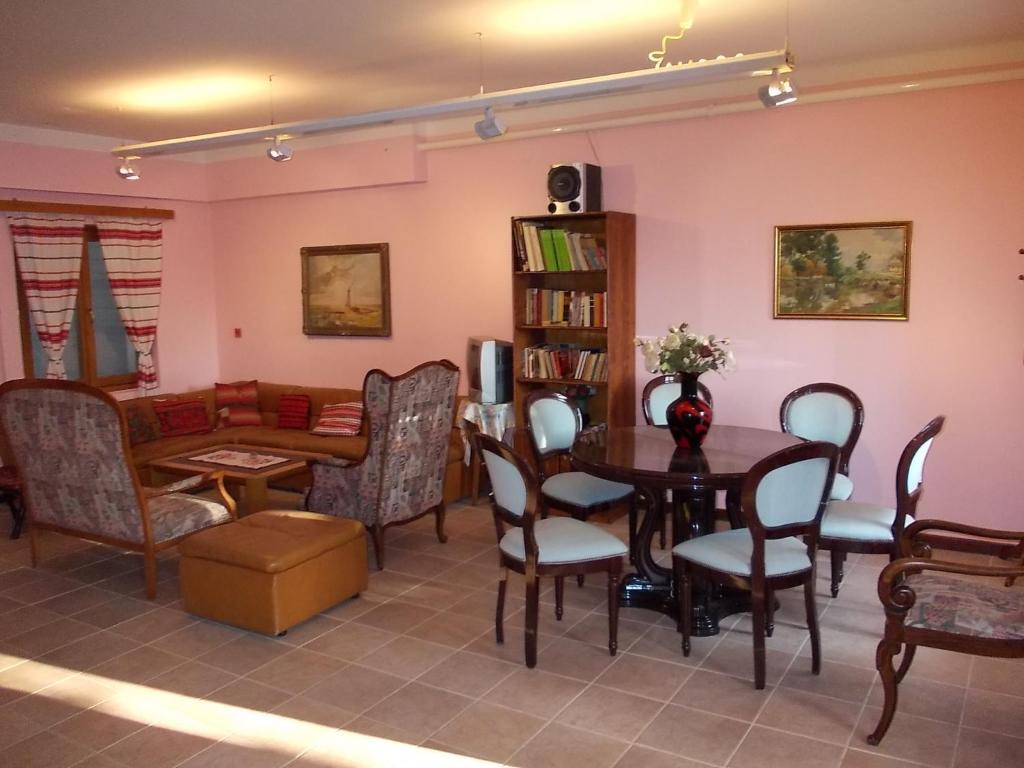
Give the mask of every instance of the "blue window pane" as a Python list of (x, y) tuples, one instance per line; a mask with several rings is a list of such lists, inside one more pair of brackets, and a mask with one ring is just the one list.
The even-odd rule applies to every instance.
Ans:
[(93, 321), (96, 358), (97, 375), (102, 377), (132, 373), (137, 369), (136, 354), (127, 336), (110, 288), (109, 279), (100, 244), (91, 240), (88, 244), (89, 263), (93, 309)]

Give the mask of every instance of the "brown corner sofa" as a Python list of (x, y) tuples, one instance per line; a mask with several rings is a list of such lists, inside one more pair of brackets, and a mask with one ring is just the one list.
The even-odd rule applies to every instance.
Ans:
[[(312, 387), (261, 382), (257, 383), (259, 410), (262, 424), (258, 426), (230, 426), (203, 433), (164, 437), (132, 443), (132, 458), (143, 482), (149, 481), (148, 465), (156, 459), (220, 444), (241, 444), (330, 454), (335, 457), (356, 460), (362, 457), (366, 450), (368, 426), (364, 418), (359, 435), (350, 436), (326, 436), (311, 434), (324, 405), (362, 401), (362, 391), (355, 389)], [(159, 434), (158, 421), (152, 404), (157, 400), (194, 400), (200, 397), (205, 401), (209, 423), (216, 426), (218, 420), (215, 403), (215, 387), (176, 394), (163, 394), (126, 400), (119, 402), (128, 417), (130, 434), (134, 438), (147, 431), (135, 429), (140, 422), (147, 423)], [(463, 496), (463, 442), (458, 429), (454, 423), (449, 446), (444, 492), (445, 502), (453, 502)], [(279, 398), (285, 394), (307, 395), (310, 399), (310, 418), (307, 430), (277, 428)]]

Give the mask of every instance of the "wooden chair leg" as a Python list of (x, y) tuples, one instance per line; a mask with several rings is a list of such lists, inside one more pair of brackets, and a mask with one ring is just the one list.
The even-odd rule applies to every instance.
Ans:
[(667, 540), (667, 516), (663, 511), (659, 522), (660, 526), (659, 531), (659, 547), (662, 551), (665, 549)]
[(157, 567), (155, 554), (152, 549), (147, 549), (144, 553), (144, 562), (145, 592), (148, 600), (154, 600), (156, 596)]
[(759, 690), (764, 689), (766, 681), (765, 619), (764, 605), (764, 594), (759, 594), (754, 590), (752, 596), (753, 649), (755, 681), (755, 688)]
[(495, 620), (495, 628), (496, 642), (501, 645), (504, 641), (503, 622), (503, 615), (506, 595), (508, 575), (508, 569), (505, 567), (501, 567), (499, 577), (498, 590)]
[[(636, 503), (636, 496), (631, 503), (628, 510), (628, 538), (629, 562), (635, 565), (636, 561), (636, 544), (637, 536), (638, 514)], [(649, 514), (649, 507), (644, 513)]]
[(909, 670), (915, 655), (917, 646), (913, 645), (905, 644), (900, 665), (896, 672), (895, 680), (897, 684), (901, 682)]
[(619, 573), (615, 571), (610, 571), (608, 577), (608, 603), (609, 625), (609, 652), (611, 656), (615, 656), (617, 652), (617, 633), (619, 602), (618, 590), (619, 578)]
[(692, 583), (687, 562), (683, 560), (675, 563), (674, 571), (678, 574), (677, 593), (682, 639), (682, 650), (684, 657), (689, 657), (691, 648), (692, 618)]
[(773, 637), (774, 625), (774, 595), (772, 589), (766, 588), (765, 593), (765, 614), (766, 620), (765, 627), (766, 637)]
[(371, 538), (373, 545), (377, 570), (383, 570), (384, 566), (384, 550), (383, 541), (384, 537), (383, 528), (379, 523), (374, 523), (370, 528)]
[(898, 682), (892, 661), (895, 654), (899, 649), (899, 643), (892, 641), (885, 635), (878, 646), (876, 653), (876, 667), (881, 677), (884, 693), (884, 700), (883, 709), (878, 722), (874, 730), (867, 738), (868, 743), (873, 746), (877, 746), (885, 735), (892, 721), (896, 709), (898, 696), (897, 691)]
[(844, 576), (844, 569), (845, 553), (837, 549), (830, 550), (831, 580), (831, 595), (833, 598), (837, 597), (842, 580)]
[(564, 578), (561, 576), (556, 576), (554, 580), (555, 584), (555, 612), (556, 620), (560, 621), (563, 617)]
[(812, 674), (820, 674), (821, 660), (820, 634), (816, 610), (815, 587), (816, 576), (813, 569), (804, 586), (806, 617), (811, 642), (812, 662)]
[(526, 584), (525, 649), (526, 664), (528, 668), (535, 668), (537, 661), (539, 595), (537, 576), (527, 576)]
[(435, 510), (435, 525), (437, 537), (440, 543), (447, 543), (448, 537), (444, 532), (444, 525), (446, 513), (446, 508), (444, 502), (442, 501)]
[(37, 568), (40, 556), (39, 538), (35, 526), (30, 526), (29, 531), (31, 565), (33, 568)]
[(578, 587), (583, 587), (585, 583), (585, 575), (583, 574), (578, 574), (576, 578), (577, 583)]

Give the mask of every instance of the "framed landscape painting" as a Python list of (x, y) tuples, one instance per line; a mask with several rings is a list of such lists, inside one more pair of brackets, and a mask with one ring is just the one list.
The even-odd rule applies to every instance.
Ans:
[(306, 247), (301, 248), (303, 315), (303, 333), (307, 335), (352, 336), (391, 336), (388, 249), (388, 243)]
[(908, 316), (910, 243), (912, 222), (881, 222), (819, 225), (779, 226), (775, 230), (774, 318), (870, 319), (906, 320)]

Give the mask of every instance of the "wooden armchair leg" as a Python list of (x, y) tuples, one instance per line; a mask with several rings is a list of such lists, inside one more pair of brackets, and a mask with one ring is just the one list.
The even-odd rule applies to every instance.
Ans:
[(690, 656), (691, 644), (690, 639), (692, 631), (692, 603), (691, 580), (685, 563), (675, 563), (674, 571), (678, 572), (677, 591), (682, 639), (682, 647), (683, 657)]
[[(892, 641), (887, 637), (883, 637), (876, 650), (876, 666), (882, 681), (884, 693), (884, 700), (883, 709), (878, 722), (874, 730), (867, 738), (868, 743), (873, 746), (877, 746), (885, 735), (892, 721), (897, 704), (898, 695), (897, 690), (898, 682), (897, 675), (892, 662), (895, 654), (899, 649), (899, 644)], [(909, 647), (906, 652), (909, 653)]]
[(374, 523), (370, 528), (371, 538), (373, 545), (377, 570), (384, 570), (384, 534), (383, 527), (378, 523)]
[(811, 575), (804, 584), (806, 619), (810, 636), (812, 657), (812, 674), (820, 674), (821, 660), (820, 632), (816, 610), (815, 589), (816, 578), (813, 569)]
[(444, 502), (442, 501), (435, 510), (435, 525), (437, 537), (440, 543), (447, 543), (448, 537), (444, 532), (444, 525), (446, 513), (446, 508)]
[(901, 682), (909, 670), (914, 658), (916, 651), (916, 645), (905, 644), (903, 654), (900, 665), (896, 672), (895, 681), (897, 684)]
[(556, 576), (554, 580), (555, 592), (555, 612), (556, 620), (561, 621), (563, 617), (564, 576)]
[(752, 603), (753, 637), (753, 650), (755, 685), (756, 690), (764, 689), (766, 681), (765, 619), (764, 604), (764, 595), (754, 592)]
[(774, 629), (774, 596), (771, 589), (765, 589), (765, 632), (767, 637), (772, 637)]

